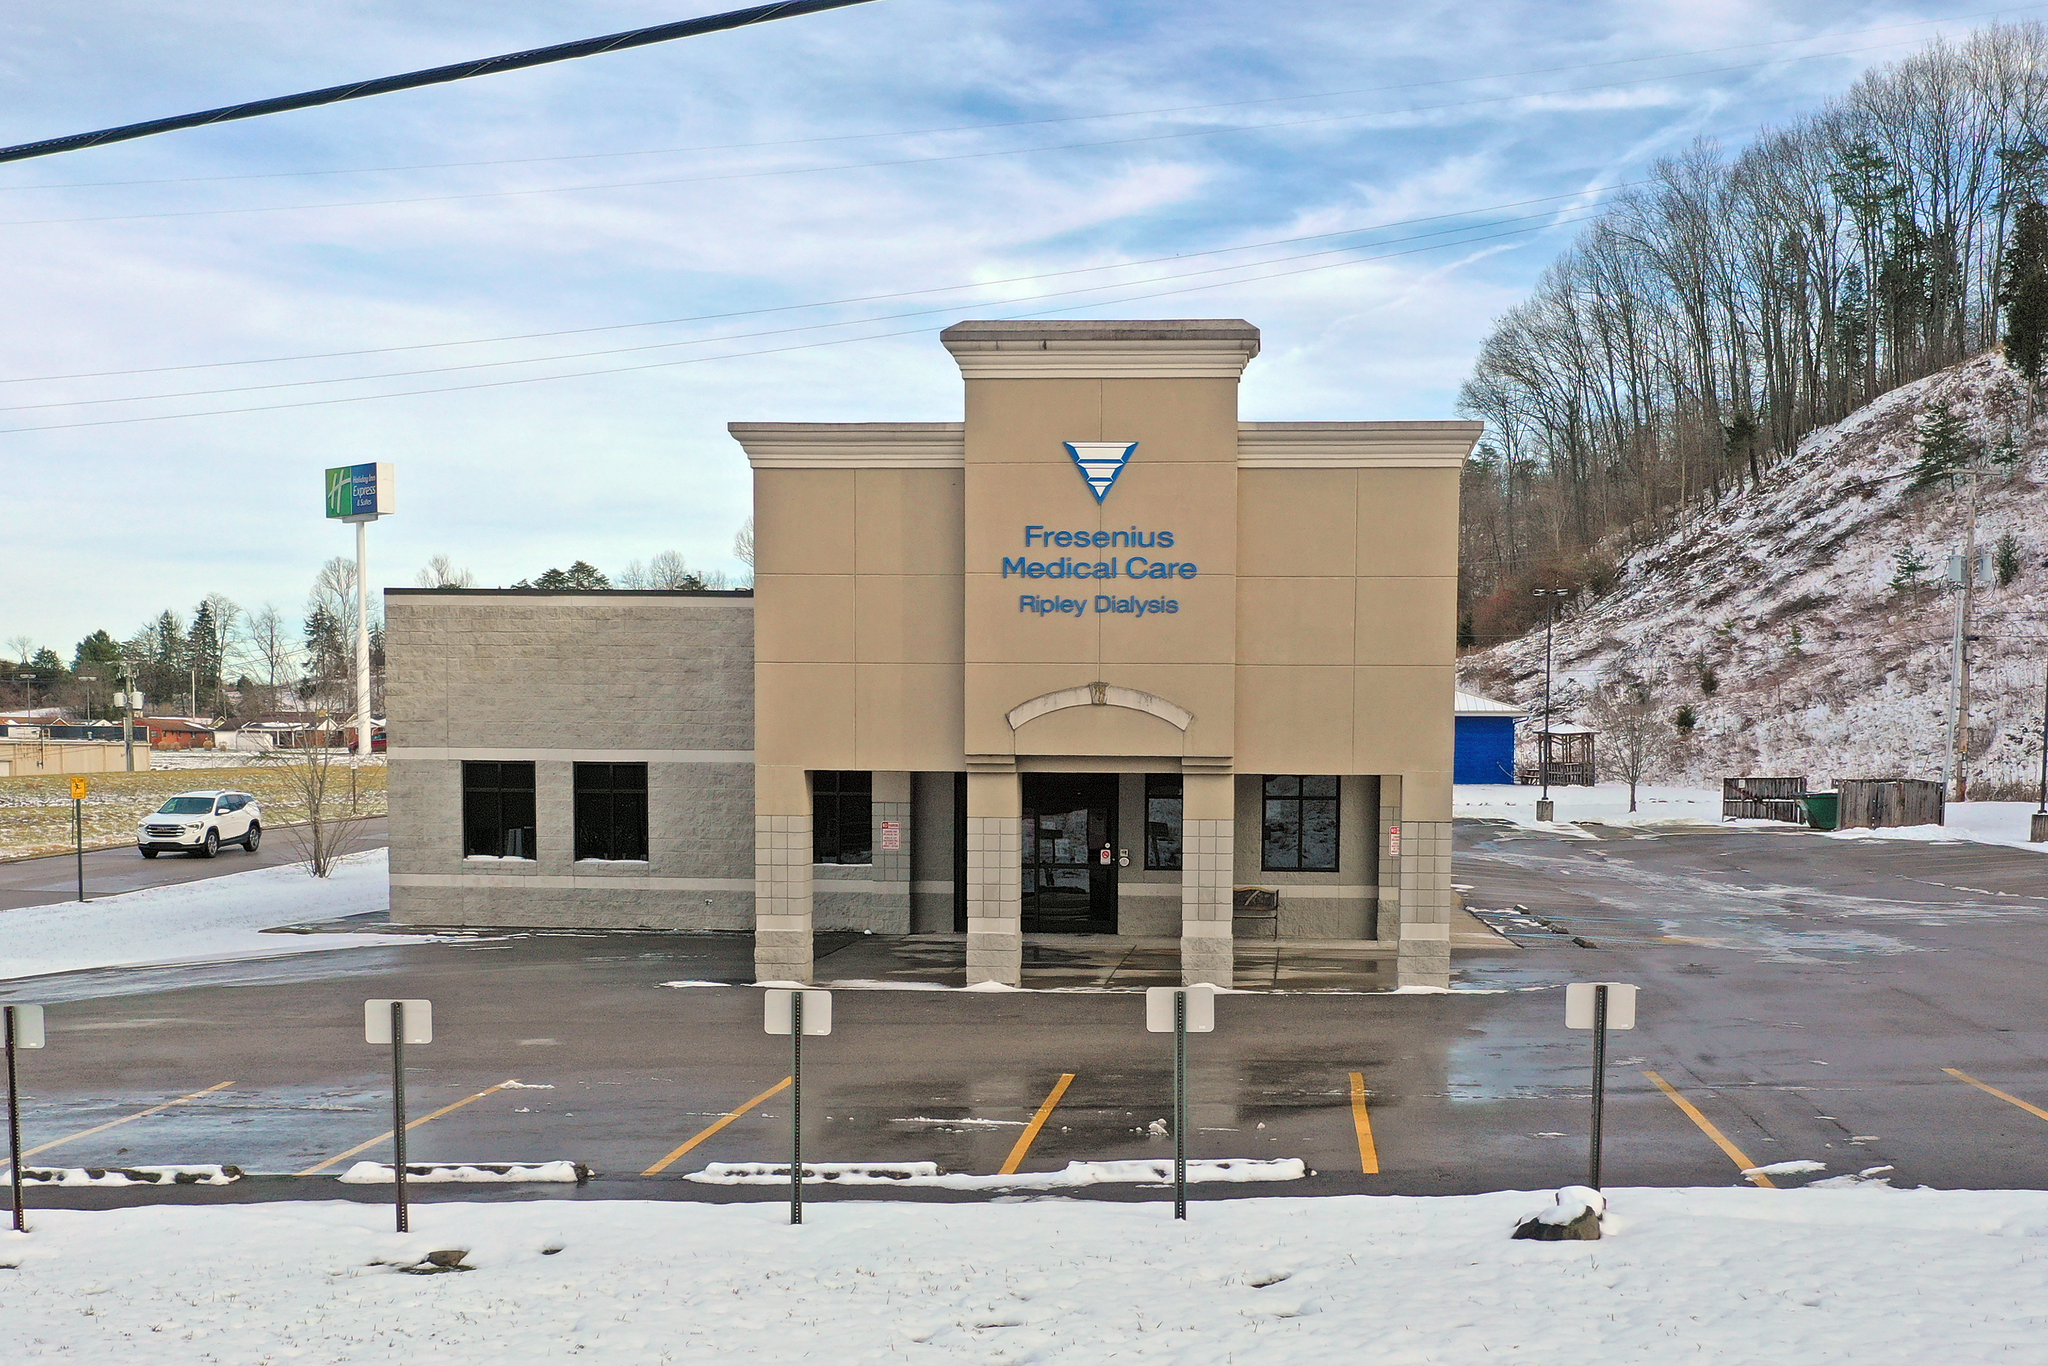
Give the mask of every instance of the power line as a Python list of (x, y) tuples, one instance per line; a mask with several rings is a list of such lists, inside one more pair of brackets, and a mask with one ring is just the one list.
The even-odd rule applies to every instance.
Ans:
[(449, 162), (95, 182), (60, 182), (0, 187), (0, 193), (57, 189), (136, 187), (450, 169), (464, 169), (669, 155), (711, 151), (758, 150), (853, 141), (991, 131), (1140, 117), (1154, 117), (1393, 92), (1539, 75), (1601, 69), (1615, 66), (1754, 50), (2016, 14), (2048, 7), (2034, 4), (1927, 20), (1747, 44), (1678, 51), (1586, 63), (1328, 91), (1188, 105), (971, 124), (736, 143)]
[[(5, 434), (134, 424), (191, 418), (287, 410), (484, 389), (635, 372), (812, 349), (928, 333), (937, 329), (927, 326), (709, 356), (660, 361), (582, 371), (407, 390), (224, 409), (83, 421), (0, 429)], [(1441, 243), (1229, 280), (1100, 300), (1078, 305), (1083, 308), (1106, 307), (1345, 267), (1455, 246), (1465, 246), (1544, 230), (1543, 224), (1447, 243)], [(1057, 308), (1007, 314), (1012, 319), (1044, 316)], [(1582, 220), (1561, 218), (1554, 226)]]
[(1633, 180), (1597, 189), (1589, 188), (1445, 213), (1320, 233), (1049, 272), (839, 299), (718, 313), (479, 338), (250, 359), (29, 377), (0, 377), (0, 385), (117, 377), (388, 354), (417, 350), (495, 344), (734, 319), (984, 289), (1237, 252), (1318, 241), (1495, 212), (1506, 209), (1612, 193), (1649, 183)]
[(771, 4), (477, 60), (170, 117), (0, 148), (0, 162), (18, 161), (190, 128), (329, 104), (633, 48), (859, 4), (868, 0), (778, 0)]
[(1085, 150), (1290, 129), (1627, 88), (1647, 83), (1745, 71), (1828, 57), (1856, 55), (1902, 45), (1904, 41), (1613, 82), (1469, 99), (1430, 105), (1249, 124), (1179, 130), (1119, 138), (815, 166), (775, 168), (702, 175), (349, 201), (329, 201), (305, 204), (211, 208), (23, 220), (0, 220), (0, 227), (61, 225), (230, 216), (514, 198), (565, 193), (717, 183), (761, 178), (948, 163), (1062, 151)]
[[(0, 412), (22, 412), (276, 390), (559, 362), (789, 334), (951, 313), (969, 305), (954, 304), (893, 314), (809, 324), (760, 331), (545, 356), (485, 361), (366, 375), (340, 376), (169, 393), (68, 400), (0, 406)], [(1319, 251), (1164, 275), (1145, 280), (1113, 282), (1037, 294), (1030, 298), (1047, 299), (1100, 292), (1355, 252), (1359, 247), (1341, 246)], [(1536, 218), (1575, 223), (1581, 218), (1563, 219), (1557, 209), (1487, 223), (1460, 225), (1377, 244), (1388, 245)], [(1597, 201), (1575, 206), (1563, 212), (1574, 212), (1607, 206)]]

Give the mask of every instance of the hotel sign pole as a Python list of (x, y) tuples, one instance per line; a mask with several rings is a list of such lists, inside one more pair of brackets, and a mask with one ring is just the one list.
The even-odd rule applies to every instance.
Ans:
[(356, 524), (356, 593), (357, 599), (356, 646), (356, 754), (366, 759), (372, 752), (370, 729), (371, 704), (366, 535), (366, 524), (395, 511), (394, 465), (387, 461), (328, 468), (325, 472), (326, 517)]

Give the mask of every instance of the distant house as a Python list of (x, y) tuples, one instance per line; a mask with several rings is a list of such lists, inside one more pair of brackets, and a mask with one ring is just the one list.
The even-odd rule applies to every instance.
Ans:
[(1456, 691), (1454, 705), (1455, 725), (1454, 784), (1514, 784), (1515, 722), (1528, 717), (1528, 711), (1516, 705)]
[(210, 749), (215, 747), (214, 729), (211, 723), (197, 718), (175, 717), (137, 717), (135, 724), (138, 738), (146, 731), (151, 748), (159, 750)]

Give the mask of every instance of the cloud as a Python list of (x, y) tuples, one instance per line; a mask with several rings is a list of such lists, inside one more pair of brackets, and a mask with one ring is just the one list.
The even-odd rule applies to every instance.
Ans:
[[(0, 385), (0, 407), (263, 385), (689, 341), (667, 350), (403, 378), (0, 414), (0, 428), (243, 406), (248, 414), (0, 435), (15, 532), (0, 544), (0, 634), (28, 633), (63, 650), (97, 627), (119, 632), (212, 590), (295, 609), (320, 561), (351, 543), (317, 514), (319, 468), (373, 457), (398, 463), (401, 511), (371, 533), (373, 582), (403, 583), (435, 552), (501, 584), (580, 556), (611, 568), (674, 547), (696, 564), (725, 568), (751, 483), (726, 421), (957, 418), (959, 377), (934, 336), (947, 321), (1058, 309), (1082, 316), (1244, 315), (1263, 327), (1266, 351), (1245, 376), (1244, 411), (1253, 418), (1442, 418), (1492, 317), (1516, 301), (1573, 228), (1459, 245), (1286, 276), (1312, 261), (1128, 287), (1126, 306), (1035, 296), (1319, 249), (1317, 243), (1213, 258), (1194, 253), (1571, 192), (1625, 178), (1704, 128), (1732, 142), (1839, 89), (1865, 59), (1839, 58), (1688, 79), (1684, 60), (1524, 76), (1516, 73), (1913, 19), (1915, 6), (1851, 13), (1813, 3), (1452, 6), (1435, 0), (1371, 15), (1330, 0), (1248, 10), (1214, 1), (1020, 5), (895, 0), (731, 34), (0, 168), (0, 219), (92, 217), (431, 196), (771, 171), (751, 178), (372, 206), (0, 228), (10, 259), (0, 380), (381, 348), (776, 308), (776, 313), (574, 336), (287, 363)], [(0, 139), (21, 140), (672, 19), (667, 0), (516, 1), (482, 8), (449, 0), (284, 0), (254, 9), (109, 1), (51, 18), (29, 6), (0, 20), (0, 69), (10, 85)], [(8, 187), (560, 156), (666, 147), (711, 151), (327, 176), (22, 190)], [(662, 369), (317, 407), (277, 404), (682, 359)], [(856, 305), (814, 304), (1159, 258), (1164, 264)], [(868, 138), (864, 134), (1273, 99), (1234, 109)], [(1341, 121), (1057, 150), (1020, 150), (1336, 115)], [(1361, 234), (1359, 255), (1406, 250), (1419, 227)], [(803, 168), (986, 151), (999, 154), (848, 171)], [(738, 341), (721, 336), (824, 323), (844, 326)], [(1341, 99), (1300, 95), (1441, 82)], [(1625, 89), (1539, 93), (1639, 78)], [(943, 306), (927, 319), (862, 321)]]

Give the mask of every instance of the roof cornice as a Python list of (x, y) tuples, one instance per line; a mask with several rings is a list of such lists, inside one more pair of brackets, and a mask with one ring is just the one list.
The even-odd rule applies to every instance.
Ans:
[(1484, 424), (1476, 421), (1272, 422), (1239, 424), (1239, 467), (1244, 469), (1461, 468), (1484, 431)]
[(753, 469), (822, 469), (845, 468), (948, 469), (965, 467), (964, 423), (734, 423), (728, 424), (729, 433), (744, 448)]

